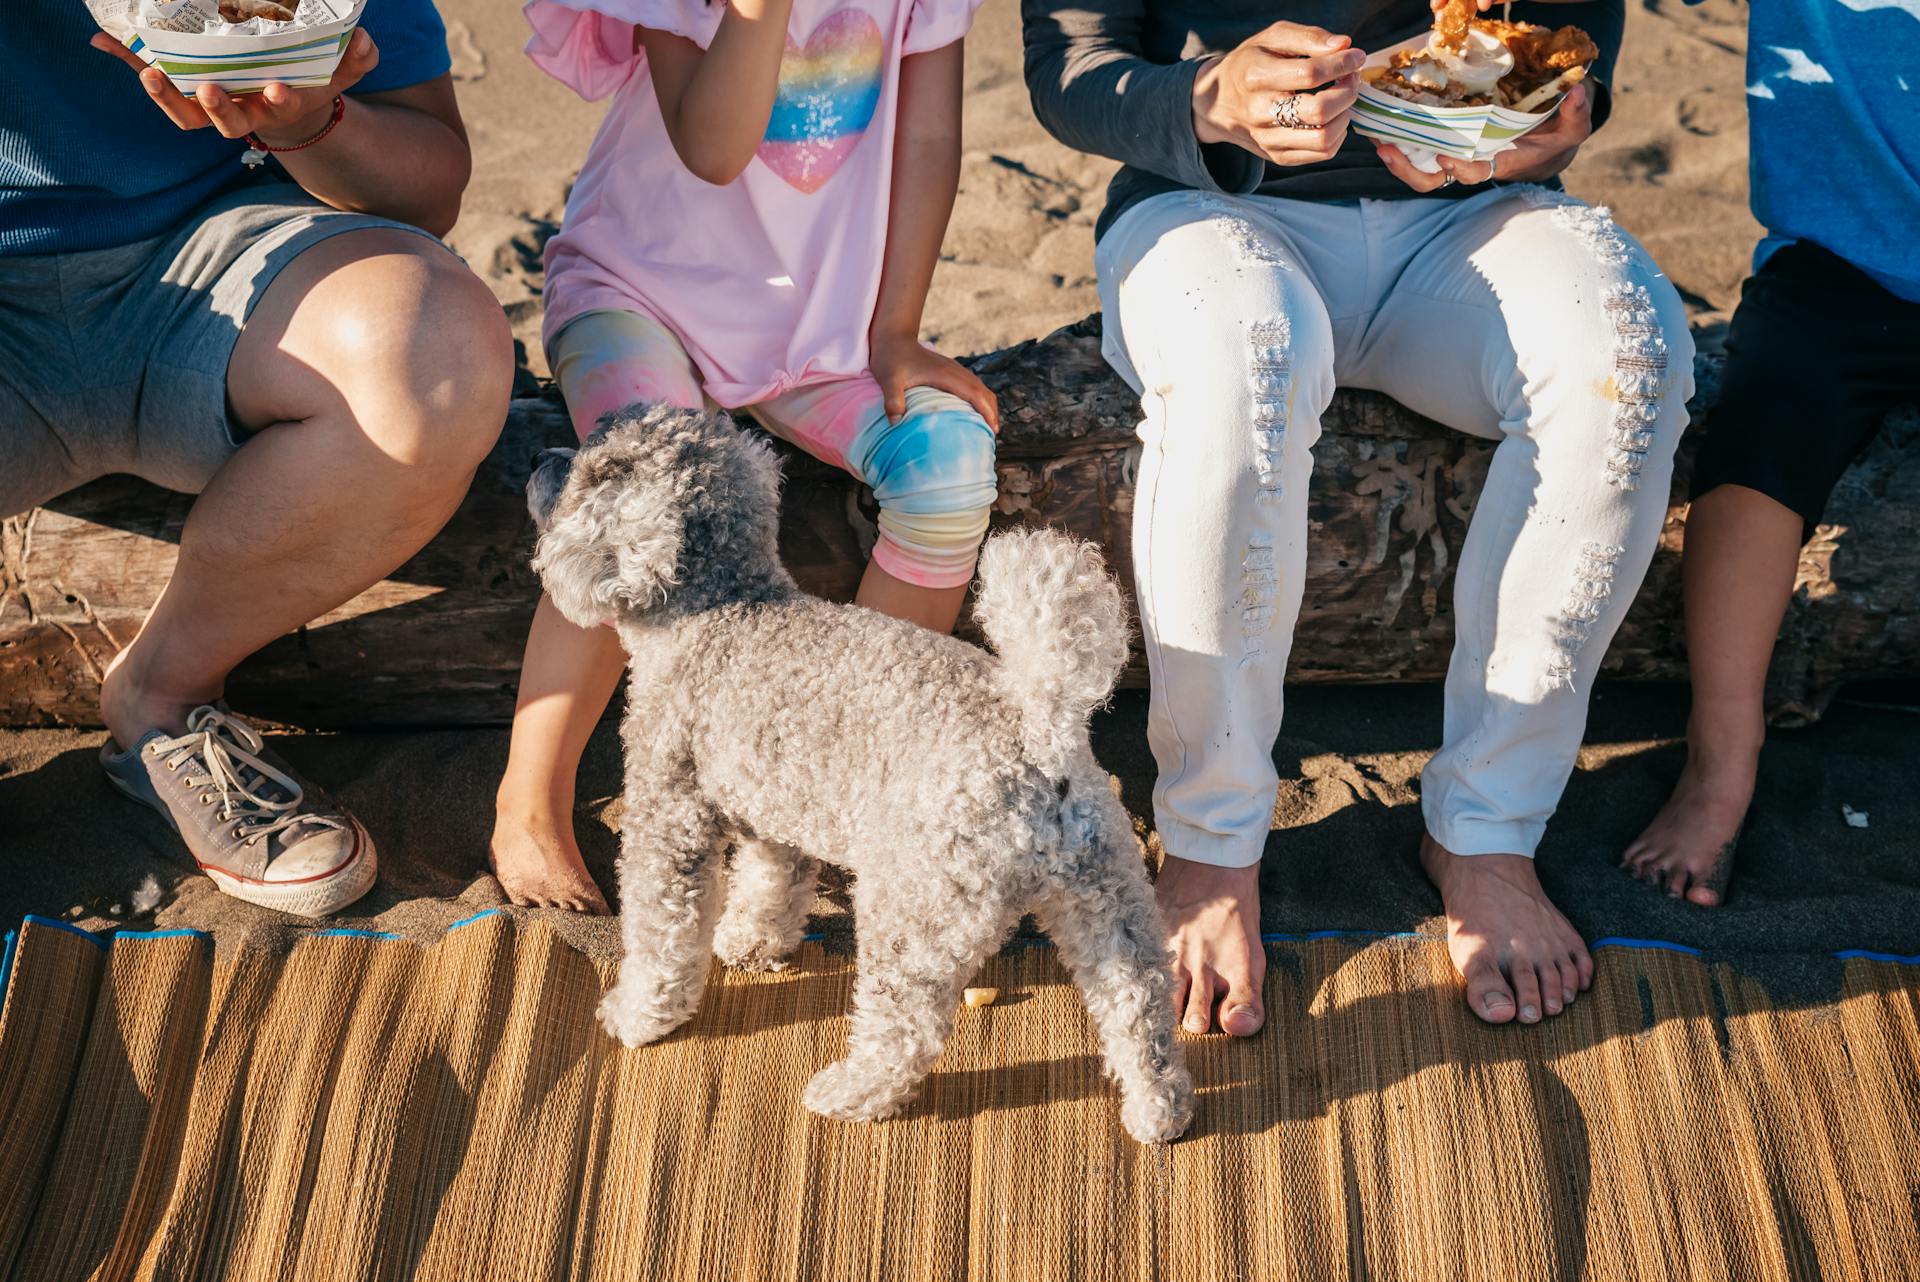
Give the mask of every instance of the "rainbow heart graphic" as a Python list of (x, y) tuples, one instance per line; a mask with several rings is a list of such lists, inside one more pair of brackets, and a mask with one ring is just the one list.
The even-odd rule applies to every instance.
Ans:
[(838, 170), (857, 145), (876, 112), (881, 90), (883, 55), (882, 32), (870, 13), (850, 7), (836, 10), (815, 27), (803, 49), (789, 36), (781, 67), (778, 91), (765, 138), (756, 151), (760, 159), (778, 176), (805, 195), (818, 191)]

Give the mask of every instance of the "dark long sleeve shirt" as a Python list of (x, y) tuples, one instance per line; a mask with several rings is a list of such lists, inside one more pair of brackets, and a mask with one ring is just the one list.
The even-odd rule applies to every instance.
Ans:
[[(1417, 195), (1384, 167), (1369, 140), (1352, 134), (1335, 157), (1319, 164), (1283, 168), (1231, 144), (1201, 145), (1193, 131), (1191, 98), (1196, 75), (1206, 59), (1226, 53), (1275, 21), (1288, 20), (1351, 36), (1357, 48), (1374, 51), (1413, 37), (1432, 24), (1431, 8), (1417, 0), (1023, 0), (1025, 77), (1038, 119), (1068, 146), (1121, 161), (1098, 227), (1099, 235), (1130, 205), (1164, 191), (1184, 189), (1317, 200), (1411, 197)], [(1602, 52), (1594, 70), (1596, 128), (1610, 106), (1607, 91), (1624, 24), (1624, 0), (1589, 0), (1575, 4), (1514, 4), (1514, 18), (1549, 25), (1577, 24), (1591, 35)], [(1479, 188), (1456, 186), (1444, 190), (1447, 197), (1464, 197)]]

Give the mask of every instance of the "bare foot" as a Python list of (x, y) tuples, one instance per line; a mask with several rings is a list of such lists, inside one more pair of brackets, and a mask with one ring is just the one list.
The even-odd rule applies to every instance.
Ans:
[(1174, 1003), (1186, 1032), (1202, 1034), (1216, 1028), (1242, 1038), (1260, 1031), (1265, 1019), (1262, 995), (1266, 959), (1259, 931), (1258, 865), (1229, 869), (1168, 856), (1156, 878), (1156, 897), (1172, 938), (1176, 983)]
[(501, 804), (496, 810), (496, 825), (490, 841), (489, 861), (509, 900), (518, 906), (555, 908), (593, 915), (610, 915), (609, 905), (585, 867), (568, 822), (557, 824), (528, 817)]
[(1669, 800), (1639, 837), (1625, 849), (1619, 865), (1642, 882), (1699, 906), (1712, 907), (1723, 902), (1733, 868), (1735, 850), (1754, 789), (1758, 754), (1738, 754), (1733, 761), (1706, 759), (1692, 752)]
[(1469, 1009), (1488, 1023), (1502, 1024), (1517, 1018), (1528, 1025), (1560, 1012), (1590, 987), (1594, 965), (1581, 937), (1543, 892), (1531, 859), (1517, 854), (1455, 855), (1423, 833), (1419, 856), (1429, 878), (1442, 894), (1448, 922), (1448, 949), (1454, 965), (1465, 982)]

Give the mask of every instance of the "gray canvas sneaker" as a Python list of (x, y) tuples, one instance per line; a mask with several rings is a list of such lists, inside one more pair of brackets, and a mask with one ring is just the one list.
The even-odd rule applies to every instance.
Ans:
[(324, 916), (351, 904), (373, 886), (377, 871), (374, 844), (360, 821), (296, 776), (291, 767), (265, 747), (261, 733), (222, 704), (199, 707), (189, 717), (187, 734), (172, 737), (157, 729), (124, 751), (110, 740), (100, 756), (110, 782), (125, 795), (158, 811), (181, 836), (195, 861), (223, 892), (256, 905), (308, 916)]

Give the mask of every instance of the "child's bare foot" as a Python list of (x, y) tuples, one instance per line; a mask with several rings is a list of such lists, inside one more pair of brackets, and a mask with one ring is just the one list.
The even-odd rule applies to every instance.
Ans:
[(1755, 786), (1757, 755), (1736, 754), (1733, 761), (1692, 752), (1669, 800), (1639, 837), (1625, 849), (1619, 865), (1642, 882), (1699, 906), (1714, 907), (1723, 901), (1733, 867), (1735, 850)]
[(1592, 984), (1593, 963), (1581, 937), (1547, 897), (1537, 878), (1532, 859), (1516, 854), (1456, 855), (1423, 833), (1419, 855), (1425, 871), (1443, 897), (1448, 926), (1448, 950), (1454, 966), (1464, 980), (1469, 1008), (1485, 1022), (1499, 1024), (1518, 1019), (1527, 1025), (1559, 1013)]
[(509, 900), (518, 906), (556, 908), (593, 915), (609, 915), (610, 907), (585, 867), (569, 823), (533, 818), (503, 804), (497, 807), (495, 828), (490, 841), (489, 861)]

